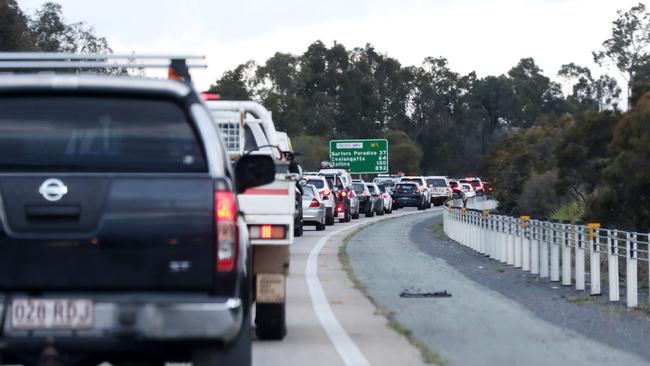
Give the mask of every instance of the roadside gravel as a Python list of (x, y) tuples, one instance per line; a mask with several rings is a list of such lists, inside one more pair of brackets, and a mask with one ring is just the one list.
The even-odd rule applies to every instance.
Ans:
[[(571, 329), (543, 320), (523, 304), (505, 296), (456, 269), (454, 263), (448, 263), (442, 254), (428, 250), (432, 247), (448, 247), (450, 256), (455, 256), (458, 261), (468, 260), (466, 253), (456, 252), (458, 245), (442, 240), (434, 240), (431, 227), (435, 220), (439, 220), (440, 209), (427, 214), (396, 219), (364, 229), (352, 238), (347, 247), (352, 267), (358, 279), (366, 285), (369, 296), (381, 307), (393, 313), (393, 318), (411, 331), (413, 336), (441, 355), (450, 365), (483, 365), (506, 364), (529, 365), (567, 364), (576, 365), (645, 365), (649, 362), (638, 356), (591, 339)], [(424, 292), (446, 290), (452, 294), (452, 298), (401, 298), (398, 294), (404, 290)], [(476, 268), (483, 270), (489, 260), (481, 256)], [(549, 304), (566, 302), (550, 299)], [(501, 272), (491, 269), (496, 274), (502, 275), (507, 272)], [(562, 318), (571, 314), (557, 314)]]

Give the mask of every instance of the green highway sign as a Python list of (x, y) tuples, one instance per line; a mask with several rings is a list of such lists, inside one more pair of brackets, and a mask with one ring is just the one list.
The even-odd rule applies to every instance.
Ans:
[(389, 168), (388, 151), (388, 141), (385, 139), (365, 139), (361, 140), (330, 140), (330, 160), (335, 167), (348, 169), (349, 173), (387, 173)]

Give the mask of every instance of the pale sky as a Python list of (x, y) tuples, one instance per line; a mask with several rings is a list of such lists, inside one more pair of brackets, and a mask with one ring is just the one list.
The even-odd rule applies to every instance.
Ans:
[[(554, 79), (561, 64), (572, 62), (590, 67), (597, 74), (603, 72), (593, 64), (591, 52), (601, 48), (601, 43), (611, 35), (611, 23), (616, 17), (616, 9), (628, 10), (640, 0), (378, 0), (336, 0), (318, 1), (296, 0), (241, 0), (237, 1), (207, 0), (121, 0), (101, 1), (79, 0), (59, 0), (68, 22), (83, 21), (95, 26), (97, 33), (106, 37), (115, 52), (189, 52), (207, 55), (209, 69), (193, 72), (195, 82), (200, 89), (206, 88), (225, 71), (251, 59), (261, 63), (278, 51), (300, 54), (315, 40), (320, 40), (330, 47), (335, 40), (349, 49), (371, 43), (379, 51), (397, 59), (404, 65), (419, 65), (426, 56), (445, 56), (449, 61), (452, 69), (464, 75), (475, 70), (480, 77), (505, 73), (523, 57), (533, 57), (546, 75)], [(17, 0), (22, 9), (30, 13), (46, 1), (40, 0)], [(609, 74), (619, 77), (617, 71), (610, 69)]]

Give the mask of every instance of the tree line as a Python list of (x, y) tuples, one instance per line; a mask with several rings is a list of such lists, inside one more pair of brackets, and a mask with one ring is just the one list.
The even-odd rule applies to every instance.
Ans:
[(40, 52), (102, 53), (111, 52), (107, 39), (96, 34), (92, 26), (82, 21), (78, 22), (69, 22), (65, 19), (61, 5), (54, 2), (46, 2), (32, 14), (26, 14), (19, 6), (15, 0), (0, 0), (0, 52), (19, 52), (23, 51)]
[[(611, 35), (593, 55), (596, 63), (624, 76), (628, 99), (621, 101), (622, 89), (611, 76), (594, 74), (587, 66), (567, 62), (551, 78), (530, 58), (523, 58), (505, 74), (479, 77), (473, 72), (464, 75), (455, 71), (444, 57), (426, 57), (420, 65), (407, 66), (367, 45), (350, 49), (337, 42), (329, 46), (318, 40), (299, 55), (278, 52), (261, 64), (249, 61), (223, 73), (209, 89), (226, 99), (259, 101), (272, 111), (278, 129), (290, 133), (296, 151), (302, 152), (303, 166), (310, 171), (328, 156), (328, 140), (347, 138), (388, 138), (391, 171), (409, 174), (480, 175), (493, 181), (500, 210), (508, 213), (590, 220), (639, 227), (650, 227), (649, 184), (650, 132), (650, 56), (645, 50), (650, 42), (650, 17), (643, 3), (619, 13), (612, 23)], [(49, 2), (31, 14), (25, 14), (14, 0), (0, 0), (0, 51), (99, 52), (112, 52), (106, 38), (96, 35), (92, 26), (82, 22), (66, 22), (60, 4)]]

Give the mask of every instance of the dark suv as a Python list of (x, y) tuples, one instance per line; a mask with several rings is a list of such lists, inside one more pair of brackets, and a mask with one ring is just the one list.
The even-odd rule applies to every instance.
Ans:
[(187, 82), (124, 77), (65, 74), (0, 75), (0, 325), (0, 355), (3, 363), (34, 364), (53, 357), (59, 365), (134, 362), (193, 361), (195, 365), (251, 364), (251, 265), (246, 225), (237, 208), (237, 192), (272, 181), (275, 169), (269, 156), (251, 156), (241, 159), (233, 171), (212, 118), (198, 95)]

